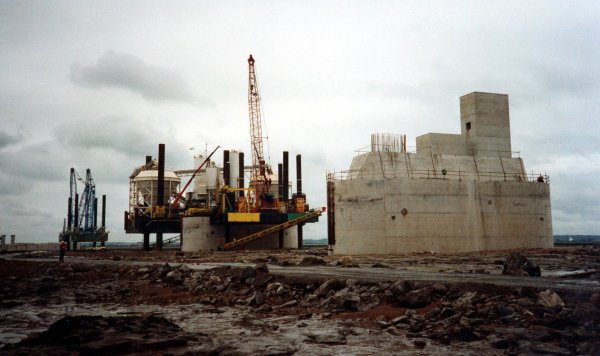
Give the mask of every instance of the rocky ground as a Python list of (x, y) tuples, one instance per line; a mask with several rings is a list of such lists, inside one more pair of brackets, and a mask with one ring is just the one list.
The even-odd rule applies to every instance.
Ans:
[[(517, 251), (455, 254), (417, 254), (397, 256), (328, 256), (326, 250), (217, 252), (213, 253), (149, 252), (122, 250), (67, 253), (67, 263), (59, 263), (54, 252), (0, 256), (0, 353), (9, 355), (32, 354), (141, 354), (192, 355), (391, 354), (511, 354), (600, 355), (600, 247)], [(503, 271), (520, 276), (502, 276)], [(538, 271), (542, 277), (528, 277)]]

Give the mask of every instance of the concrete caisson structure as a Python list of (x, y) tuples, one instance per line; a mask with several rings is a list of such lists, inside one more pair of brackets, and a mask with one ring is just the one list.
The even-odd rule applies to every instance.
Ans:
[(441, 252), (452, 252), (523, 248), (541, 248), (553, 246), (550, 192), (547, 176), (527, 174), (522, 158), (512, 156), (511, 147), (508, 95), (474, 92), (460, 98), (461, 135), (430, 133), (416, 138), (416, 153), (407, 153), (405, 137), (372, 136), (371, 151), (354, 157), (349, 171), (328, 174), (328, 238), (334, 254), (384, 254), (426, 251)]

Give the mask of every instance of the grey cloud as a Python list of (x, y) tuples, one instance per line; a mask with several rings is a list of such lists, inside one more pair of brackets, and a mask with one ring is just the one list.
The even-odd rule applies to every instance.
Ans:
[(59, 143), (63, 146), (65, 151), (77, 152), (79, 158), (86, 157), (86, 161), (91, 162), (97, 167), (94, 176), (104, 176), (107, 180), (116, 182), (126, 180), (133, 168), (138, 165), (143, 163), (146, 155), (157, 156), (158, 144), (165, 143), (167, 147), (166, 152), (167, 167), (175, 168), (186, 167), (192, 164), (181, 159), (186, 156), (187, 148), (176, 140), (170, 126), (164, 123), (156, 124), (151, 122), (138, 119), (119, 116), (113, 116), (87, 122), (86, 129), (82, 131), (77, 125), (64, 124), (56, 128), (54, 132)]
[(147, 123), (143, 123), (137, 120), (123, 117), (110, 117), (86, 122), (86, 129), (82, 130), (78, 125), (74, 125), (67, 123), (63, 124), (56, 128), (55, 134), (59, 142), (66, 146), (78, 147), (78, 149), (103, 148), (108, 148), (129, 155), (144, 155), (150, 147), (149, 138), (152, 137), (153, 130)]
[(148, 65), (141, 59), (133, 55), (111, 51), (106, 51), (97, 61), (95, 65), (85, 66), (78, 64), (72, 64), (70, 78), (73, 83), (90, 88), (100, 88), (111, 87), (127, 89), (139, 94), (148, 100), (153, 101), (171, 100), (176, 101), (195, 101), (194, 96), (184, 79), (177, 73), (166, 68)]
[(6, 174), (17, 182), (24, 180), (29, 181), (54, 181), (62, 179), (64, 175), (60, 170), (61, 165), (65, 158), (63, 151), (52, 141), (38, 143), (25, 145), (16, 152), (0, 152), (0, 169)]
[(19, 142), (21, 138), (18, 136), (14, 136), (7, 133), (3, 131), (0, 131), (0, 149)]

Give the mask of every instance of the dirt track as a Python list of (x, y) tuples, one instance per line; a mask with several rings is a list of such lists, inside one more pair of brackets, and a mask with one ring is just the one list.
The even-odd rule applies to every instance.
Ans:
[[(420, 254), (401, 256), (370, 256), (352, 257), (328, 256), (324, 250), (286, 251), (248, 251), (184, 254), (173, 252), (146, 252), (126, 250), (99, 252), (72, 252), (67, 255), (67, 263), (59, 264), (53, 255), (37, 254), (11, 257), (0, 262), (2, 300), (0, 304), (0, 343), (8, 344), (2, 352), (13, 354), (26, 352), (75, 354), (79, 353), (206, 354), (322, 354), (341, 353), (364, 354), (444, 354), (457, 352), (471, 354), (537, 353), (552, 354), (593, 354), (599, 351), (598, 339), (600, 274), (599, 248), (529, 250), (521, 252), (542, 267), (542, 278), (501, 276), (502, 264), (508, 252), (444, 255)], [(94, 315), (98, 317), (84, 318), (80, 315)], [(85, 335), (82, 329), (95, 331)], [(64, 325), (80, 325), (70, 329)]]

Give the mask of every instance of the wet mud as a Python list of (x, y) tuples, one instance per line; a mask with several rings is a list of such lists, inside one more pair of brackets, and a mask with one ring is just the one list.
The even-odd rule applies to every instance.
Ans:
[(77, 355), (81, 354), (216, 355), (386, 354), (429, 355), (455, 353), (476, 355), (485, 354), (518, 354), (591, 355), (600, 354), (600, 249), (588, 247), (517, 251), (540, 267), (541, 277), (502, 275), (503, 266), (513, 251), (442, 255), (418, 254), (395, 256), (327, 256), (327, 250), (218, 252), (214, 253), (148, 252), (125, 250), (68, 253), (66, 263), (59, 263), (56, 253), (0, 255), (0, 353), (10, 355), (33, 354)]

